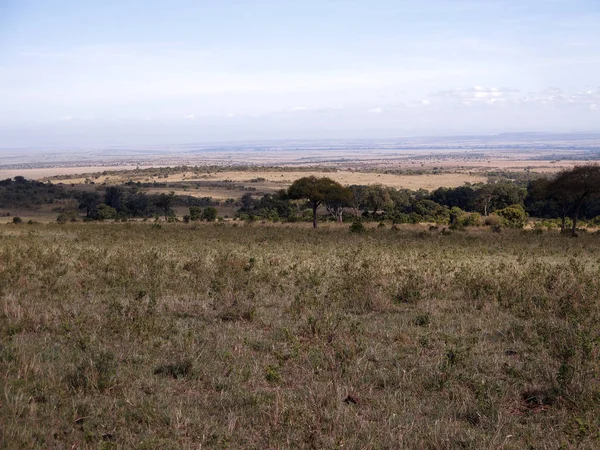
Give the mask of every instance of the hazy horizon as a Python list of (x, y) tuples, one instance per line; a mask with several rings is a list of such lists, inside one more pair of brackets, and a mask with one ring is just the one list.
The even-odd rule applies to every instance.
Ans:
[(8, 0), (0, 3), (0, 148), (52, 146), (166, 145), (175, 143), (294, 139), (379, 139), (427, 136), (480, 135), (519, 132), (600, 132), (600, 35), (596, 29), (600, 19), (600, 4), (592, 0), (487, 0), (382, 0), (230, 1), (225, 4), (193, 0), (77, 2), (73, 0)]

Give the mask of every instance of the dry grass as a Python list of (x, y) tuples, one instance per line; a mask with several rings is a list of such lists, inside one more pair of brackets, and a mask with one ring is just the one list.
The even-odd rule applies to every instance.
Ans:
[(599, 353), (600, 243), (597, 234), (571, 239), (552, 234), (476, 231), (446, 234), (415, 227), (400, 230), (378, 229), (359, 235), (350, 234), (347, 227), (328, 226), (316, 231), (288, 225), (273, 226), (106, 224), (0, 226), (0, 447), (7, 448), (431, 448), (593, 448), (599, 446), (600, 414)]
[(172, 174), (165, 178), (152, 176), (145, 174), (138, 174), (134, 171), (127, 171), (97, 176), (76, 176), (53, 181), (68, 184), (84, 184), (86, 180), (93, 179), (98, 183), (105, 183), (113, 185), (119, 185), (129, 181), (147, 183), (151, 182), (185, 184), (193, 186), (194, 182), (209, 183), (210, 186), (203, 185), (198, 189), (191, 189), (185, 190), (172, 187), (164, 188), (152, 188), (150, 192), (174, 191), (178, 194), (190, 195), (198, 197), (209, 196), (216, 199), (239, 198), (246, 192), (242, 187), (251, 187), (260, 192), (268, 193), (289, 187), (293, 182), (299, 178), (312, 175), (329, 177), (345, 185), (362, 185), (381, 184), (399, 189), (404, 188), (414, 190), (423, 189), (434, 190), (440, 187), (456, 187), (468, 183), (487, 182), (487, 176), (460, 172), (452, 173), (407, 175), (382, 174), (371, 172), (360, 172), (343, 170), (337, 171), (296, 171), (267, 170), (263, 171), (225, 171), (201, 175), (190, 172), (184, 172)]

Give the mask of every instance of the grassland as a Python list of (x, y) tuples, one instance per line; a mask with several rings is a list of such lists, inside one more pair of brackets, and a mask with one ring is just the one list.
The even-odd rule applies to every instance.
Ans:
[(294, 225), (79, 224), (3, 225), (0, 230), (0, 448), (362, 448), (366, 449), (425, 448), (597, 448), (600, 443), (600, 276), (600, 236), (586, 233), (575, 239), (549, 233), (476, 230), (449, 233), (418, 228), (376, 228), (362, 234), (349, 234), (347, 226), (325, 226), (317, 231)]

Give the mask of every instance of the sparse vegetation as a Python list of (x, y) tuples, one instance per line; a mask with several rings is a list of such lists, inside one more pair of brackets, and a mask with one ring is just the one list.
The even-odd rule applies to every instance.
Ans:
[(572, 241), (558, 234), (506, 229), (497, 235), (482, 227), (458, 232), (408, 225), (366, 229), (364, 233), (350, 234), (347, 225), (327, 225), (313, 231), (305, 225), (234, 226), (218, 224), (67, 224), (0, 226), (0, 447), (19, 448), (339, 448), (596, 448), (600, 434), (600, 321), (599, 235), (587, 233)]

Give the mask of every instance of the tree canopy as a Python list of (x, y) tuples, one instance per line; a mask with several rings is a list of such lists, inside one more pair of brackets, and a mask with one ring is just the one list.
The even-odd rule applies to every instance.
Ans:
[(311, 176), (298, 179), (288, 188), (288, 197), (291, 199), (307, 199), (311, 205), (313, 214), (313, 227), (317, 229), (317, 210), (320, 205), (324, 204), (330, 208), (337, 210), (350, 204), (351, 196), (350, 190), (339, 183), (327, 177), (320, 177)]

